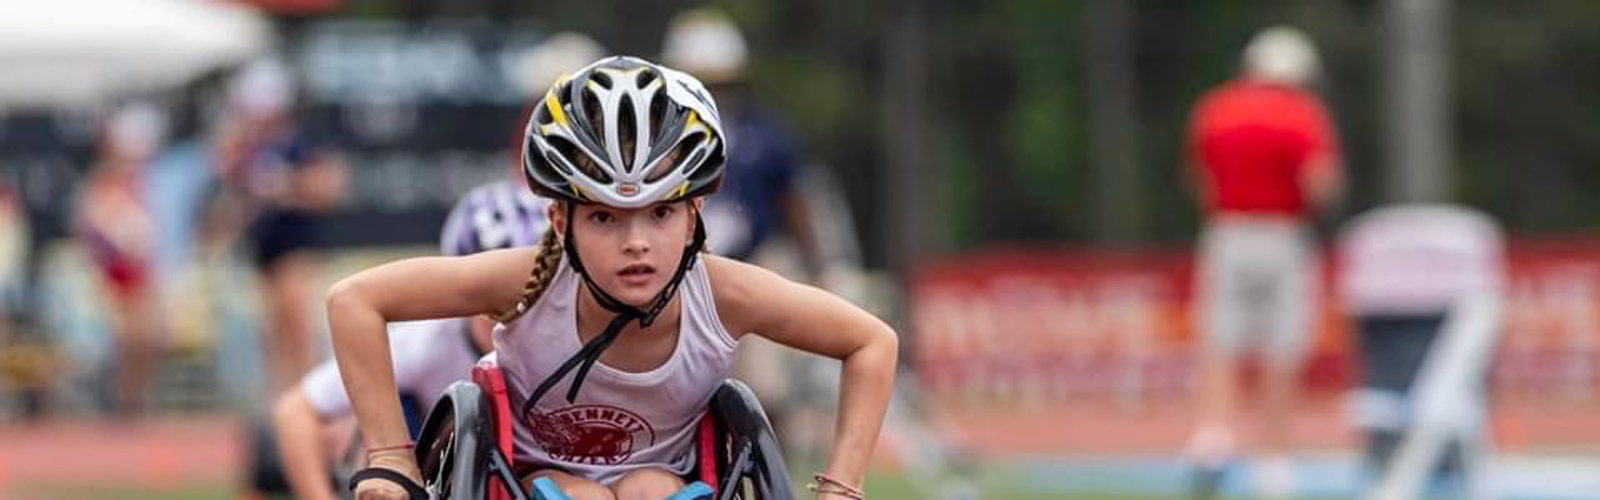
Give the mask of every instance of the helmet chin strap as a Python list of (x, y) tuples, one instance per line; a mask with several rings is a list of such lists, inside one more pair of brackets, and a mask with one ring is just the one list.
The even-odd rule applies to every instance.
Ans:
[(543, 395), (576, 367), (577, 371), (566, 395), (568, 403), (574, 402), (586, 375), (601, 355), (616, 339), (628, 322), (637, 319), (642, 327), (650, 326), (675, 295), (687, 271), (695, 262), (699, 253), (704, 247), (706, 236), (703, 223), (698, 210), (694, 210), (695, 226), (693, 240), (686, 248), (673, 277), (657, 295), (648, 307), (642, 310), (623, 302), (606, 292), (592, 280), (577, 252), (572, 228), (575, 204), (569, 202), (566, 207), (566, 221), (563, 247), (567, 260), (582, 278), (589, 292), (602, 307), (616, 314), (602, 333), (586, 342), (579, 351), (569, 358), (554, 372), (545, 378), (523, 405), (522, 413), (526, 414)]

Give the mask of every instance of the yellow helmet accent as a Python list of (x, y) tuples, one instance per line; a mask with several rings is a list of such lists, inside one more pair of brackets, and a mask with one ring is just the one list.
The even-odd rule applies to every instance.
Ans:
[(544, 101), (545, 106), (556, 122), (564, 127), (568, 127), (567, 120), (555, 95), (555, 89), (560, 87), (560, 84), (568, 78), (564, 75), (546, 94)]
[(691, 183), (686, 180), (677, 188), (672, 192), (671, 196), (667, 197), (670, 199), (678, 199), (686, 196), (688, 188), (690, 187)]

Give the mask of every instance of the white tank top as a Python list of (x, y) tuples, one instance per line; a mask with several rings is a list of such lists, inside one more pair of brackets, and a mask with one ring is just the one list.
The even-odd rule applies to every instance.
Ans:
[[(681, 305), (678, 341), (668, 361), (648, 372), (625, 372), (596, 361), (573, 404), (565, 400), (576, 369), (551, 388), (527, 415), (516, 414), (515, 439), (517, 464), (558, 469), (609, 485), (628, 471), (643, 467), (661, 467), (682, 475), (690, 472), (696, 426), (718, 386), (729, 376), (736, 341), (727, 333), (716, 311), (710, 284), (703, 263), (697, 262), (685, 275), (678, 293)], [(544, 295), (524, 315), (496, 329), (494, 339), (498, 361), (509, 381), (513, 414), (520, 412), (524, 400), (542, 381), (581, 348), (575, 305), (582, 279), (563, 261)]]
[[(463, 317), (437, 320), (395, 322), (387, 324), (395, 382), (400, 394), (412, 396), (421, 407), (414, 409), (421, 414), (415, 416), (425, 418), (446, 387), (455, 381), (468, 379), (473, 364), (479, 356), (466, 332), (468, 320)], [(328, 359), (305, 376), (300, 385), (304, 395), (316, 412), (325, 420), (351, 414), (351, 405), (334, 359)]]

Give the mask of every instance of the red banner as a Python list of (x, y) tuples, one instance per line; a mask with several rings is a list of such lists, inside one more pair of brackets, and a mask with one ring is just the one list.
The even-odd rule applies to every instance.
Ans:
[[(913, 276), (909, 288), (913, 330), (912, 355), (926, 388), (938, 395), (956, 398), (1046, 400), (1093, 396), (1141, 399), (1185, 394), (1191, 387), (1194, 338), (1190, 315), (1192, 257), (1188, 251), (993, 250), (946, 259), (923, 266)], [(1533, 391), (1545, 396), (1591, 397), (1600, 385), (1600, 240), (1516, 241), (1508, 251), (1508, 286), (1503, 335), (1490, 382), (1514, 395)], [(1354, 370), (1347, 324), (1334, 299), (1332, 278), (1323, 280), (1326, 291), (1305, 380), (1314, 391), (1334, 391), (1346, 387)]]

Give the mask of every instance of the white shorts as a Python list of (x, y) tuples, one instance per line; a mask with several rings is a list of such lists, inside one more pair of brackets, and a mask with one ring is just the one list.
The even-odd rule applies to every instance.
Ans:
[(1301, 361), (1312, 335), (1312, 315), (1317, 298), (1315, 253), (1305, 224), (1287, 219), (1260, 219), (1228, 218), (1209, 222), (1201, 234), (1195, 283), (1196, 326), (1202, 345), (1213, 352), (1227, 356), (1237, 356), (1248, 347), (1255, 349), (1264, 361), (1279, 366), (1291, 366)]

